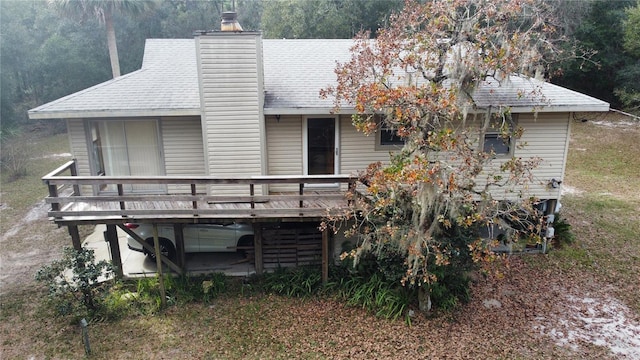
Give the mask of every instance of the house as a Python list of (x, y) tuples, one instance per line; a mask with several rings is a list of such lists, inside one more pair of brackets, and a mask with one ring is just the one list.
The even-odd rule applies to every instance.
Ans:
[[(204, 222), (222, 219), (259, 223), (263, 221), (318, 221), (329, 207), (343, 208), (347, 205), (340, 192), (355, 182), (354, 173), (377, 161), (387, 161), (395, 140), (381, 131), (375, 136), (364, 136), (352, 127), (349, 108), (334, 115), (332, 99), (320, 99), (319, 90), (335, 82), (334, 66), (349, 59), (352, 40), (311, 39), (307, 40), (262, 39), (260, 32), (197, 32), (194, 39), (148, 39), (141, 69), (29, 110), (30, 119), (65, 119), (74, 161), (43, 178), (50, 188), (51, 217), (57, 224), (67, 226), (77, 247), (77, 224), (104, 223), (114, 227), (128, 220), (177, 223)], [(478, 108), (508, 104), (526, 132), (520, 141), (528, 143), (525, 148), (495, 145), (496, 151), (519, 157), (541, 156), (545, 162), (535, 170), (536, 182), (527, 190), (530, 194), (555, 203), (560, 197), (559, 182), (563, 179), (573, 112), (607, 112), (609, 103), (551, 84), (514, 76), (508, 85), (487, 82), (475, 90), (474, 99)], [(532, 91), (536, 89), (542, 92), (544, 99), (519, 96), (519, 91)], [(60, 185), (74, 185), (73, 196), (64, 196), (59, 191)], [(498, 135), (488, 133), (483, 141), (490, 144)], [(325, 264), (328, 251), (323, 244), (323, 260)], [(256, 242), (257, 258), (262, 251)], [(59, 176), (69, 170), (72, 176)]]

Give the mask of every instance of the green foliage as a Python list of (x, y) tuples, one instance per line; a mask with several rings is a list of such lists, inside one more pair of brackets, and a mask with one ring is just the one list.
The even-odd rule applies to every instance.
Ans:
[(438, 281), (430, 285), (429, 289), (432, 303), (436, 309), (440, 309), (445, 311), (449, 311), (454, 309), (462, 303), (467, 303), (470, 299), (470, 293), (469, 288), (470, 280), (466, 273), (460, 268), (449, 266), (440, 266), (433, 270), (434, 274), (438, 277)]
[(565, 219), (561, 218), (559, 213), (556, 213), (554, 219), (553, 223), (553, 227), (555, 231), (554, 240), (556, 246), (561, 247), (572, 244), (575, 240), (575, 235), (571, 229), (571, 225)]
[(397, 319), (406, 315), (411, 302), (416, 300), (415, 291), (401, 286), (399, 282), (387, 279), (384, 274), (377, 272), (364, 276), (343, 270), (335, 271), (325, 290), (327, 294), (332, 294), (345, 301), (347, 305), (361, 307), (373, 313), (377, 316), (389, 319)]
[(257, 278), (255, 284), (266, 293), (273, 293), (293, 297), (309, 297), (318, 292), (322, 287), (321, 275), (318, 267), (299, 267), (290, 269), (279, 267), (275, 271), (264, 274), (262, 277)]
[(627, 18), (624, 22), (624, 38), (623, 36), (625, 50), (637, 58), (640, 58), (640, 1), (637, 1), (634, 7), (627, 8)]
[(637, 83), (637, 78), (627, 78), (625, 74), (630, 66), (637, 62), (624, 51), (624, 32), (623, 25), (627, 15), (624, 10), (636, 4), (636, 0), (620, 0), (616, 1), (596, 0), (591, 3), (591, 9), (589, 13), (576, 30), (574, 36), (581, 46), (598, 52), (588, 62), (581, 59), (575, 59), (565, 63), (562, 78), (557, 79), (556, 83), (610, 102), (612, 106), (618, 108), (623, 105), (620, 98), (614, 93), (614, 89), (634, 89)]
[(628, 8), (626, 11), (627, 17), (623, 24), (624, 36), (624, 49), (632, 58), (629, 64), (619, 71), (616, 79), (620, 85), (615, 89), (615, 93), (618, 97), (626, 110), (640, 115), (640, 82), (637, 80), (640, 79), (640, 0), (638, 0), (635, 7)]
[(334, 296), (344, 301), (350, 306), (356, 306), (361, 307), (383, 318), (396, 319), (405, 315), (412, 299), (415, 300), (415, 291), (401, 286), (397, 273), (393, 273), (393, 279), (389, 279), (381, 271), (377, 271), (373, 261), (368, 265), (363, 262), (359, 264), (360, 272), (348, 267), (340, 266), (331, 268), (328, 283), (323, 286), (320, 271), (316, 267), (278, 268), (274, 271), (255, 278), (253, 282), (261, 291), (290, 297), (307, 298), (315, 295), (324, 296)]
[(397, 0), (318, 0), (311, 1), (305, 0), (270, 0), (263, 2), (261, 25), (267, 38), (351, 38), (360, 31), (371, 31), (374, 35), (379, 27), (386, 23), (391, 11), (400, 10), (403, 1)]
[(100, 300), (105, 288), (100, 286), (99, 279), (110, 276), (112, 272), (112, 265), (105, 261), (96, 262), (93, 250), (84, 248), (79, 251), (68, 247), (64, 249), (62, 259), (54, 261), (38, 270), (36, 274), (36, 280), (48, 286), (50, 303), (59, 315), (70, 315), (76, 318), (90, 317), (100, 312), (101, 306)]
[[(158, 276), (141, 278), (133, 281), (120, 282), (110, 288), (103, 301), (103, 308), (102, 315), (109, 319), (116, 319), (131, 315), (148, 315), (157, 313), (163, 309)], [(216, 297), (228, 291), (228, 278), (222, 273), (216, 273), (206, 276), (184, 276), (176, 277), (165, 275), (164, 280), (165, 291), (168, 305), (182, 305), (201, 301), (207, 303)]]

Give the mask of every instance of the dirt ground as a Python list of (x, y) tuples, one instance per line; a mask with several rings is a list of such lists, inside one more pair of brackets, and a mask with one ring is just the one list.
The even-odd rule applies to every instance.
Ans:
[(33, 206), (31, 210), (17, 222), (10, 224), (3, 224), (0, 236), (0, 258), (0, 294), (17, 290), (34, 284), (34, 274), (42, 266), (61, 256), (63, 246), (70, 246), (70, 239), (64, 228), (58, 228), (48, 220), (47, 215), (48, 206), (43, 200)]

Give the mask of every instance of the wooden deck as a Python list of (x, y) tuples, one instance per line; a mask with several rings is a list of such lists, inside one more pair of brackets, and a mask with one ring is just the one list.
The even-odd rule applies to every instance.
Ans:
[[(346, 190), (355, 187), (356, 177), (340, 175), (314, 176), (260, 176), (227, 178), (209, 177), (169, 177), (165, 176), (143, 177), (76, 176), (75, 162), (71, 161), (42, 178), (50, 190), (46, 202), (52, 205), (48, 214), (52, 221), (60, 225), (103, 224), (116, 224), (126, 222), (163, 222), (178, 223), (213, 222), (222, 220), (252, 222), (287, 221), (315, 221), (332, 214), (342, 213), (348, 209), (349, 201), (346, 196)], [(126, 185), (159, 185), (168, 188), (173, 184), (192, 189), (190, 193), (154, 194), (126, 193)], [(204, 193), (210, 186), (223, 184), (246, 186), (246, 192), (231, 195), (225, 194)], [(262, 187), (283, 184), (299, 188), (297, 192), (256, 195)], [(88, 187), (118, 189), (112, 193), (93, 195), (80, 194), (80, 189)]]

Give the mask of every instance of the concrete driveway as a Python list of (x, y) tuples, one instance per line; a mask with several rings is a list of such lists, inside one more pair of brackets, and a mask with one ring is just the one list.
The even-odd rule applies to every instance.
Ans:
[[(255, 273), (255, 269), (253, 261), (248, 261), (240, 254), (234, 252), (232, 253), (190, 253), (186, 254), (186, 264), (187, 272), (192, 275), (218, 272), (222, 272), (229, 276), (248, 276)], [(127, 246), (127, 234), (118, 228), (118, 234), (120, 250), (123, 264), (123, 272), (125, 277), (133, 278), (140, 277), (154, 276), (156, 272), (156, 263), (148, 258), (140, 252), (130, 250)], [(88, 236), (83, 242), (83, 247), (93, 249), (96, 257), (96, 261), (105, 260), (111, 261), (111, 256), (108, 245), (104, 238), (103, 234), (106, 229), (106, 225), (98, 225), (93, 233)], [(170, 271), (167, 267), (165, 271)]]

